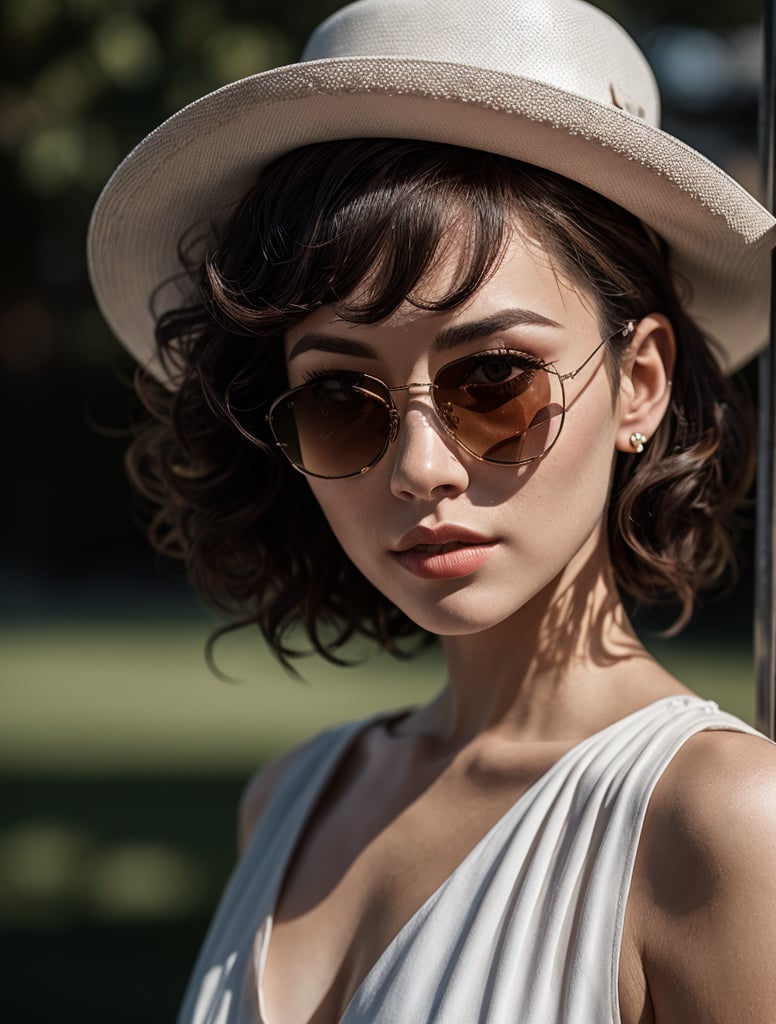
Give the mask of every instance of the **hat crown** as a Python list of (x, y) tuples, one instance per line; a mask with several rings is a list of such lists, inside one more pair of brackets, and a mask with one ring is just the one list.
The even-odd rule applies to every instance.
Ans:
[(630, 37), (606, 15), (581, 0), (361, 0), (331, 17), (314, 34), (300, 62), (253, 75), (216, 90), (180, 111), (142, 141), (116, 170), (94, 209), (89, 233), (89, 265), (96, 296), (110, 324), (131, 351), (163, 381), (169, 377), (155, 355), (155, 314), (181, 305), (181, 245), (218, 238), (233, 209), (271, 161), (298, 148), (321, 142), (354, 138), (418, 139), (496, 153), (556, 172), (600, 193), (650, 226), (670, 247), (671, 267), (687, 297), (687, 309), (721, 344), (727, 366), (741, 365), (767, 336), (770, 253), (776, 237), (776, 220), (722, 170), (682, 142), (658, 128), (658, 92), (648, 64)]
[(416, 61), (441, 62), (528, 78), (621, 109), (657, 126), (660, 118), (660, 104), (656, 81), (644, 56), (627, 33), (605, 13), (581, 0), (358, 0), (325, 20), (310, 37), (301, 60), (356, 57), (390, 57)]

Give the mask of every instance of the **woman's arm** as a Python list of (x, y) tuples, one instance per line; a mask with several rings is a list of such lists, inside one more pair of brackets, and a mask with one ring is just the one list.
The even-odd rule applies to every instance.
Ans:
[(657, 1024), (765, 1024), (776, 1019), (776, 746), (746, 734), (707, 732), (692, 738), (672, 762), (657, 787), (649, 809), (634, 876), (632, 917), (634, 927), (642, 931), (644, 966)]

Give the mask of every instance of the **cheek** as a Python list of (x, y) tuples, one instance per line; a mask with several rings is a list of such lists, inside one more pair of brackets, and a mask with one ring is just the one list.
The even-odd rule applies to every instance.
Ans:
[(502, 501), (508, 501), (513, 493), (535, 501), (537, 506), (546, 505), (547, 510), (588, 501), (599, 504), (607, 498), (616, 450), (616, 441), (619, 422), (616, 407), (613, 403), (608, 376), (602, 371), (597, 379), (568, 406), (564, 422), (556, 443), (544, 457), (520, 470), (516, 479), (491, 477), (491, 483), (502, 479), (504, 486), (495, 490)]
[(549, 472), (543, 477), (538, 474), (530, 498), (538, 533), (562, 557), (572, 554), (575, 548), (587, 538), (606, 517), (610, 493), (613, 455), (608, 459), (600, 459), (593, 465), (575, 460), (558, 461), (551, 476)]
[(338, 541), (348, 555), (358, 536), (358, 526), (369, 522), (370, 516), (365, 499), (367, 481), (365, 476), (348, 480), (321, 480), (314, 478), (308, 478), (308, 485), (324, 516)]
[(559, 570), (605, 519), (610, 495), (612, 474), (615, 458), (616, 421), (611, 409), (611, 396), (607, 384), (594, 401), (577, 403), (568, 413), (558, 441), (551, 451), (527, 472), (512, 494), (502, 494), (501, 501), (505, 511), (526, 527), (526, 541), (538, 561)]
[(400, 595), (392, 593), (386, 572), (390, 567), (385, 563), (391, 524), (386, 522), (386, 509), (387, 491), (379, 486), (376, 472), (372, 471), (364, 476), (347, 480), (308, 480), (310, 489), (342, 550), (360, 573), (380, 591), (388, 594), (391, 600), (401, 600)]

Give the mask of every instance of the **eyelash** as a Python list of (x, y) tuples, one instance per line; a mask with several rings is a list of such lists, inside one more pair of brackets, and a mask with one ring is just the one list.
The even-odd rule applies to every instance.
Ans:
[(321, 368), (307, 371), (303, 375), (303, 383), (307, 383), (326, 378), (333, 377), (343, 373), (349, 373), (353, 371), (329, 368)]
[[(532, 354), (502, 346), (498, 348), (479, 351), (466, 358), (473, 360), (490, 357), (503, 357), (514, 359), (521, 368), (527, 370), (539, 370), (551, 368), (552, 364), (542, 360)], [(354, 371), (322, 367), (305, 371), (302, 382), (307, 383), (321, 379), (336, 376), (340, 373), (349, 373)]]
[(530, 353), (505, 347), (501, 347), (497, 349), (488, 349), (473, 354), (470, 358), (475, 359), (486, 357), (499, 357), (513, 359), (521, 368), (529, 370), (546, 369), (552, 365), (542, 360)]

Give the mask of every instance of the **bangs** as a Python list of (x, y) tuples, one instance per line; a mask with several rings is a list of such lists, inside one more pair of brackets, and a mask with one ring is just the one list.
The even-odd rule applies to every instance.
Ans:
[[(319, 144), (294, 151), (275, 162), (262, 175), (227, 232), (232, 242), (207, 260), (208, 284), (221, 322), (231, 331), (276, 335), (321, 305), (332, 305), (341, 319), (370, 324), (391, 315), (405, 300), (423, 309), (442, 311), (456, 307), (472, 296), (495, 268), (514, 227), (515, 199), (503, 166), (505, 159), (476, 151), (421, 142), (370, 139)], [(440, 292), (435, 295), (429, 283), (442, 260), (450, 261)]]
[[(209, 328), (204, 344), (222, 346), (213, 361), (235, 386), (253, 376), (262, 362), (275, 392), (285, 378), (285, 364), (272, 354), (287, 332), (317, 308), (328, 305), (339, 318), (355, 323), (376, 323), (392, 315), (405, 301), (428, 311), (449, 311), (467, 302), (495, 270), (515, 232), (541, 246), (559, 277), (588, 294), (603, 331), (612, 334), (621, 323), (667, 306), (658, 294), (647, 305), (618, 254), (637, 248), (641, 262), (663, 265), (663, 257), (636, 218), (604, 197), (553, 172), (497, 155), (460, 147), (415, 140), (359, 139), (315, 144), (289, 152), (266, 168), (227, 224), (222, 243), (204, 259), (198, 275), (199, 307), (207, 313), (206, 322), (223, 332), (218, 340)], [(163, 345), (168, 329), (176, 334), (178, 350), (188, 352), (180, 331), (181, 310), (159, 318), (157, 334)], [(616, 357), (607, 349), (613, 389), (616, 383)], [(191, 345), (197, 347), (198, 313), (192, 320)], [(256, 346), (258, 339), (274, 344)]]

